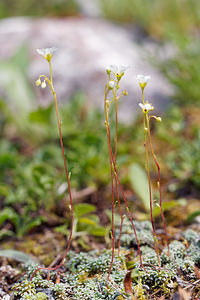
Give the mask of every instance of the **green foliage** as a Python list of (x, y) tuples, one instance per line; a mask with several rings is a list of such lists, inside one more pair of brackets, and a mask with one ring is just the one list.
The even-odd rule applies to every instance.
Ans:
[[(20, 214), (16, 212), (12, 208), (6, 207), (1, 211), (0, 216), (0, 227), (5, 221), (9, 221), (13, 224), (16, 236), (20, 238), (28, 232), (33, 228), (40, 225), (45, 219), (44, 217), (40, 216), (31, 216), (29, 215), (30, 211), (29, 208), (25, 209), (24, 213)], [(0, 229), (0, 234), (4, 237), (7, 235), (12, 236), (14, 233), (10, 231), (6, 232), (5, 233), (3, 228), (1, 231)]]
[[(184, 36), (183, 38), (178, 39), (178, 46), (176, 38), (175, 42), (178, 47), (177, 53), (164, 64), (163, 63), (159, 66), (170, 82), (174, 85), (175, 89), (174, 100), (177, 103), (184, 105), (190, 105), (194, 104), (200, 107), (200, 93), (199, 89), (200, 81), (200, 74), (198, 66), (200, 63), (200, 59), (199, 55), (200, 49), (200, 42), (192, 37), (185, 40)], [(185, 83), (188, 82), (188, 84)]]
[(158, 38), (169, 36), (169, 32), (177, 32), (184, 35), (190, 32), (194, 28), (200, 24), (200, 20), (198, 12), (200, 8), (200, 4), (198, 0), (185, 0), (181, 1), (167, 0), (161, 0), (163, 1), (155, 0), (150, 1), (140, 0), (122, 0), (124, 1), (116, 0), (101, 0), (104, 15), (116, 21), (128, 22), (132, 21), (138, 24), (143, 27), (145, 31)]
[(76, 14), (78, 10), (78, 8), (75, 1), (73, 0), (67, 1), (59, 0), (61, 1), (53, 0), (44, 0), (40, 3), (36, 0), (32, 0), (28, 1), (24, 0), (2, 0), (0, 3), (0, 18), (15, 16), (50, 16), (64, 16)]
[[(3, 136), (0, 142), (0, 162), (1, 166), (0, 175), (0, 196), (2, 200), (2, 207), (5, 207), (0, 216), (1, 225), (8, 221), (12, 223), (17, 236), (21, 237), (32, 228), (41, 224), (44, 218), (38, 215), (38, 211), (45, 209), (47, 211), (55, 210), (57, 204), (65, 195), (67, 188), (65, 174), (63, 169), (62, 154), (59, 147), (59, 142), (56, 122), (53, 105), (30, 112), (23, 118), (18, 118), (17, 124), (14, 115), (8, 108), (5, 103), (1, 102), (2, 109), (1, 117), (3, 128), (2, 132)], [(77, 95), (73, 102), (63, 106), (61, 115), (64, 121), (62, 126), (63, 132), (64, 145), (66, 150), (69, 169), (72, 173), (71, 180), (72, 187), (79, 189), (89, 185), (99, 184), (100, 185), (104, 184), (108, 181), (109, 175), (108, 167), (106, 161), (107, 152), (104, 128), (101, 114), (97, 110), (91, 111), (85, 110), (85, 101), (81, 95)], [(95, 215), (91, 215), (89, 219), (86, 215), (81, 217), (76, 229), (81, 231), (85, 230), (91, 234), (101, 236), (105, 234), (105, 229), (99, 225), (99, 218)], [(12, 128), (13, 124), (20, 138), (8, 140), (4, 135), (4, 131), (8, 122)], [(3, 229), (0, 233), (1, 237), (12, 234), (12, 231)], [(79, 212), (83, 210), (82, 206), (79, 210)], [(26, 128), (31, 128), (30, 132)]]
[[(29, 208), (25, 209), (23, 214), (18, 213), (14, 211), (14, 209), (7, 207), (0, 212), (0, 225), (2, 225), (5, 221), (9, 221), (13, 224), (16, 236), (20, 238), (28, 232), (33, 228), (38, 226), (41, 225), (45, 218), (41, 216), (33, 215), (31, 217)], [(15, 233), (8, 231), (8, 233), (3, 231), (5, 230), (3, 228), (0, 232), (3, 233), (3, 237), (6, 235), (12, 235)]]
[(105, 227), (99, 225), (99, 217), (95, 214), (91, 214), (91, 212), (95, 212), (96, 211), (96, 207), (95, 206), (90, 204), (83, 203), (81, 204), (76, 204), (74, 207), (74, 236), (78, 236), (81, 232), (85, 232), (86, 234), (90, 234), (96, 236), (105, 236), (105, 231), (106, 233)]
[(129, 176), (131, 184), (133, 188), (136, 193), (140, 198), (146, 211), (149, 211), (150, 207), (149, 198), (149, 190), (147, 174), (146, 173), (140, 165), (136, 163), (132, 163), (129, 169)]
[(182, 142), (181, 146), (178, 150), (178, 152), (176, 151), (170, 153), (167, 158), (168, 158), (168, 164), (170, 167), (173, 173), (174, 177), (181, 179), (182, 185), (186, 183), (191, 186), (191, 184), (198, 189), (200, 186), (200, 151), (199, 153), (200, 145), (200, 132), (198, 129), (193, 139), (189, 141), (184, 139)]
[(74, 212), (75, 218), (79, 218), (85, 215), (86, 214), (88, 214), (95, 211), (96, 210), (95, 206), (90, 204), (84, 203), (79, 203), (81, 204), (77, 204), (74, 208)]
[[(5, 94), (8, 101), (12, 103), (12, 108), (14, 113), (13, 118), (17, 124), (18, 122), (19, 113), (22, 119), (24, 118), (27, 112), (33, 109), (35, 101), (34, 100), (34, 95), (33, 90), (30, 83), (27, 78), (27, 72), (29, 64), (28, 50), (26, 45), (22, 45), (11, 59), (7, 60), (0, 61), (0, 67), (2, 71), (1, 83)], [(21, 119), (21, 124), (23, 122)]]
[(23, 252), (15, 250), (9, 249), (5, 250), (0, 250), (0, 256), (3, 257), (11, 258), (17, 261), (29, 264), (36, 264), (36, 261), (30, 256)]
[(104, 0), (101, 1), (104, 14), (109, 18), (116, 21), (129, 22), (133, 22), (140, 26), (144, 31), (152, 37), (164, 41), (171, 42), (175, 46), (174, 55), (170, 59), (158, 63), (154, 57), (153, 59), (164, 73), (167, 78), (175, 87), (174, 99), (177, 103), (186, 105), (190, 104), (200, 105), (200, 94), (199, 90), (200, 78), (199, 70), (200, 58), (199, 59), (200, 44), (198, 39), (196, 39), (196, 31), (200, 24), (200, 17), (199, 13), (200, 7), (200, 2), (197, 0), (181, 0), (183, 1), (165, 0), (161, 1), (157, 0), (148, 1), (142, 0), (126, 0), (122, 1), (118, 0), (112, 0), (108, 1)]
[[(175, 201), (168, 201), (162, 205), (163, 211), (164, 212), (168, 210), (172, 210), (171, 209), (176, 207), (180, 205), (181, 203), (177, 200)], [(153, 217), (157, 217), (160, 216), (161, 212), (160, 205), (156, 205), (153, 209)]]
[[(56, 207), (60, 200), (66, 196), (67, 188), (65, 175), (63, 167), (62, 154), (60, 149), (56, 118), (53, 103), (46, 107), (40, 107), (36, 110), (28, 109), (23, 111), (23, 117), (19, 114), (15, 114), (4, 101), (0, 101), (0, 105), (2, 109), (0, 113), (0, 125), (2, 129), (1, 133), (2, 137), (0, 143), (0, 162), (1, 166), (0, 175), (0, 193), (2, 209), (8, 206), (8, 210), (3, 211), (1, 217), (5, 219), (1, 223), (1, 227), (7, 222), (11, 223), (16, 234), (20, 237), (36, 226), (40, 225), (44, 219), (39, 215), (44, 210), (48, 212), (56, 212)], [(87, 186), (94, 186), (101, 187), (108, 183), (110, 175), (109, 168), (107, 161), (107, 144), (102, 113), (97, 109), (89, 110), (82, 94), (76, 94), (73, 99), (66, 104), (62, 104), (60, 111), (61, 114), (63, 138), (68, 168), (71, 174), (70, 181), (73, 188), (81, 189)], [(93, 214), (89, 216), (85, 215), (78, 218), (77, 228), (78, 232), (86, 231), (93, 235), (102, 236), (105, 234), (105, 228), (99, 225), (99, 218)], [(119, 125), (119, 140), (123, 137), (124, 143), (119, 148), (119, 154), (118, 165), (128, 161), (126, 140), (130, 139), (131, 130), (124, 136), (125, 126)], [(4, 227), (0, 233), (0, 237), (8, 236), (12, 234), (12, 230), (5, 230)], [(8, 128), (12, 128), (15, 137), (7, 137)]]

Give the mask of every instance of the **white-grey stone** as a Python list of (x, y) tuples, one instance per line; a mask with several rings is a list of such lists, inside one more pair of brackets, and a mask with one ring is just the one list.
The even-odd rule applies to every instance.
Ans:
[[(145, 89), (145, 99), (154, 105), (158, 110), (164, 109), (173, 90), (158, 70), (149, 63), (146, 51), (149, 47), (152, 56), (157, 56), (158, 54), (155, 49), (144, 42), (142, 47), (138, 40), (137, 31), (128, 29), (104, 20), (85, 18), (49, 19), (14, 18), (0, 20), (0, 60), (10, 58), (24, 42), (28, 45), (30, 60), (30, 65), (28, 75), (31, 82), (34, 82), (40, 74), (48, 74), (48, 64), (41, 56), (36, 53), (36, 49), (45, 48), (55, 46), (58, 50), (52, 59), (53, 72), (54, 76), (54, 84), (58, 97), (59, 101), (67, 100), (75, 92), (79, 90), (83, 91), (87, 96), (89, 105), (98, 105), (103, 110), (104, 92), (104, 88), (107, 77), (105, 70), (106, 66), (112, 64), (121, 64), (130, 66), (120, 83), (121, 88), (128, 90), (128, 96), (121, 98), (119, 115), (121, 119), (126, 122), (130, 121), (136, 113), (141, 111), (138, 105), (141, 100), (141, 91), (136, 79), (137, 74), (151, 75), (151, 79)], [(44, 99), (52, 100), (50, 94), (47, 89), (43, 90), (37, 88), (37, 93), (40, 101)], [(0, 91), (1, 89), (1, 77), (4, 74), (0, 74)]]
[(90, 17), (100, 17), (102, 14), (100, 5), (100, 1), (98, 0), (75, 0), (75, 1), (78, 5), (82, 14), (85, 16)]

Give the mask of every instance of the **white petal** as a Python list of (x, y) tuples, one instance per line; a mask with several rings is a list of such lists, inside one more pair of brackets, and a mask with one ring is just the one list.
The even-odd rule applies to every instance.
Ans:
[(48, 48), (49, 54), (53, 54), (56, 50), (57, 51), (58, 48), (54, 47), (50, 48)]
[(147, 81), (151, 79), (151, 78), (148, 74), (146, 77), (145, 75), (145, 82), (149, 82)]
[(48, 55), (52, 56), (53, 54), (57, 49), (56, 47), (51, 47), (53, 48), (38, 49), (37, 50), (38, 54), (43, 55), (41, 56), (46, 57)]
[(38, 49), (36, 50), (38, 53), (39, 54), (43, 56), (45, 56), (46, 52), (46, 49)]
[(140, 75), (142, 74), (138, 75), (136, 76), (138, 77), (136, 77), (139, 83), (147, 83), (148, 81), (151, 77), (148, 75), (144, 76), (146, 75)]
[(126, 66), (120, 65), (118, 68), (118, 73), (120, 74), (125, 72), (129, 67), (130, 66)]
[(118, 73), (118, 66), (116, 65), (110, 65), (110, 68), (111, 72), (116, 73)]
[(139, 103), (139, 105), (142, 109), (146, 108), (144, 107), (146, 106), (141, 103)]

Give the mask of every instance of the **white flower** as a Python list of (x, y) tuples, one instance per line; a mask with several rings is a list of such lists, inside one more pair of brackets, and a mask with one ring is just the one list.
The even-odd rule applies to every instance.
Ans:
[(121, 65), (117, 66), (118, 65), (111, 65), (107, 67), (106, 66), (106, 70), (109, 75), (112, 72), (118, 79), (122, 79), (120, 78), (124, 75), (125, 71), (129, 68), (129, 66), (125, 66)]
[(144, 88), (147, 84), (147, 83), (150, 79), (151, 77), (147, 75), (146, 76), (144, 75), (137, 75), (137, 79), (142, 89), (144, 89)]
[(139, 103), (139, 105), (142, 109), (145, 114), (154, 109), (154, 107), (149, 103), (144, 103), (146, 104)]
[(50, 61), (54, 53), (57, 49), (56, 47), (51, 47), (53, 48), (38, 49), (35, 51), (39, 52), (37, 53), (43, 56), (46, 60)]

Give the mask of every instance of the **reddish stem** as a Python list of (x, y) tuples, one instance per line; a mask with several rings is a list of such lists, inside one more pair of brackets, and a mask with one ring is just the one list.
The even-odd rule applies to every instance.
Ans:
[(116, 168), (115, 163), (111, 149), (111, 145), (110, 132), (109, 126), (108, 124), (107, 131), (109, 147), (109, 151), (111, 154), (112, 162), (115, 173), (116, 178), (122, 195), (123, 199), (125, 203), (125, 205), (127, 209), (127, 213), (129, 218), (132, 225), (133, 230), (135, 235), (138, 248), (138, 250), (140, 262), (141, 267), (145, 270), (146, 270), (144, 266), (143, 265), (142, 260), (140, 247), (139, 242), (136, 231), (131, 214), (128, 206), (127, 201), (122, 188), (117, 172)]
[(145, 137), (145, 141), (144, 143), (146, 155), (147, 165), (147, 172), (148, 180), (149, 190), (150, 206), (150, 211), (151, 221), (153, 232), (154, 237), (155, 239), (155, 243), (156, 253), (158, 261), (159, 269), (161, 265), (160, 264), (160, 259), (158, 249), (158, 241), (155, 229), (153, 217), (153, 211), (152, 200), (151, 185), (151, 181), (149, 171), (149, 162), (148, 149), (146, 143), (146, 135)]
[(152, 144), (150, 131), (149, 120), (147, 122), (148, 127), (148, 131), (149, 141), (153, 157), (155, 163), (157, 167), (158, 174), (159, 186), (160, 205), (161, 215), (163, 223), (165, 233), (165, 237), (167, 245), (168, 251), (168, 255), (170, 255), (169, 244), (168, 236), (167, 231), (165, 220), (162, 204), (162, 195), (161, 186), (161, 182), (160, 167), (156, 158), (156, 157)]
[[(118, 243), (118, 256), (120, 251), (120, 246), (122, 231), (123, 221), (123, 217), (121, 207), (119, 195), (117, 181), (116, 176), (115, 178), (115, 186), (117, 201), (118, 203), (120, 216), (121, 220), (120, 229), (120, 233)], [(118, 112), (117, 105), (117, 101), (115, 98), (115, 121), (116, 125), (115, 130), (115, 158), (114, 156), (115, 163), (116, 165), (117, 155), (117, 141), (118, 125)]]
[[(149, 168), (149, 159), (147, 143), (146, 132), (145, 133), (145, 139), (144, 143), (146, 158), (146, 164), (148, 180), (149, 191), (150, 203), (150, 216), (152, 225), (153, 233), (155, 240), (155, 245), (156, 251), (159, 267), (159, 269), (161, 265), (160, 262), (158, 247), (158, 241), (155, 229), (153, 217), (153, 212), (152, 199), (151, 182)], [(146, 128), (145, 117), (144, 118), (144, 128)], [(146, 120), (148, 118), (147, 114), (146, 116)], [(147, 126), (148, 124), (148, 119), (147, 121)]]
[(61, 261), (60, 264), (55, 267), (50, 268), (46, 267), (41, 267), (36, 269), (33, 273), (30, 279), (31, 282), (33, 278), (37, 271), (38, 272), (40, 270), (46, 270), (51, 271), (59, 269), (63, 264), (67, 254), (68, 253), (72, 237), (73, 229), (73, 206), (71, 190), (70, 185), (70, 181), (68, 173), (67, 167), (64, 150), (63, 143), (61, 128), (61, 126), (58, 109), (56, 95), (54, 90), (52, 89), (51, 88), (54, 98), (55, 102), (56, 112), (58, 122), (59, 132), (60, 141), (62, 152), (64, 164), (65, 171), (67, 179), (69, 195), (70, 200), (71, 214), (71, 223), (70, 236), (69, 236), (67, 248)]
[(118, 201), (119, 211), (121, 219), (120, 228), (120, 232), (118, 242), (118, 254), (119, 256), (120, 249), (121, 237), (122, 233), (123, 221), (123, 216), (122, 214), (121, 205), (119, 197), (118, 186), (116, 176), (115, 177), (115, 186), (117, 201)]
[(107, 279), (109, 280), (109, 279), (112, 269), (114, 258), (115, 241), (114, 238), (114, 193), (113, 176), (112, 159), (112, 158), (111, 154), (112, 155), (110, 147), (109, 148), (109, 155), (110, 161), (111, 177), (112, 194), (112, 238), (111, 236), (112, 240), (112, 254), (110, 266)]

